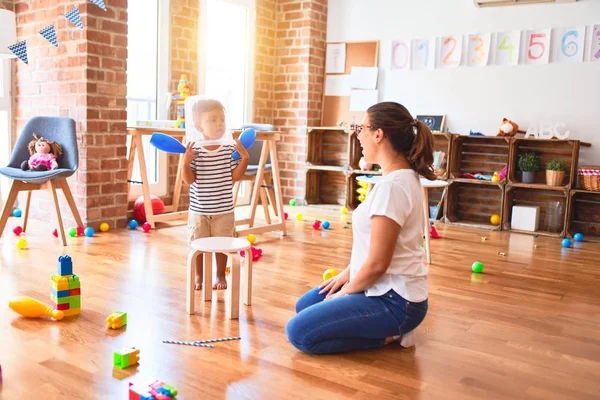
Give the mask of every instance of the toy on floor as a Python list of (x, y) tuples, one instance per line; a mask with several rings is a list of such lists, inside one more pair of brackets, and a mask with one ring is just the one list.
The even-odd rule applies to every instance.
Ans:
[(330, 228), (330, 222), (326, 220), (327, 221), (323, 221), (322, 225), (323, 229), (327, 230), (328, 229)]
[(20, 238), (16, 243), (17, 248), (21, 250), (26, 249), (27, 247), (27, 243), (26, 239), (22, 238)]
[(571, 240), (568, 238), (564, 238), (562, 241), (562, 246), (566, 248), (570, 248), (572, 244)]
[(20, 218), (22, 216), (22, 212), (19, 208), (15, 208), (12, 212), (12, 216), (18, 218)]
[(143, 231), (146, 233), (148, 233), (150, 231), (152, 227), (151, 226), (148, 222), (144, 222), (142, 226)]
[(73, 274), (72, 258), (68, 255), (58, 257), (58, 273), (51, 276), (50, 290), (51, 292), (50, 297), (52, 307), (63, 312), (65, 316), (72, 316), (80, 314), (81, 302), (81, 294), (80, 281), (78, 276)]
[(17, 226), (13, 229), (13, 233), (17, 236), (20, 236), (23, 231), (23, 228), (21, 226)]
[(326, 281), (335, 276), (339, 273), (337, 269), (333, 268), (330, 268), (323, 272), (323, 281)]
[(299, 222), (300, 221), (303, 219), (303, 215), (302, 213), (298, 213), (296, 216), (296, 218)]
[(70, 228), (68, 232), (69, 236), (72, 237), (76, 237), (77, 235), (77, 229), (75, 228)]
[(107, 328), (112, 329), (117, 329), (122, 327), (127, 324), (127, 313), (118, 311), (109, 315), (106, 320), (107, 324)]
[(321, 222), (317, 220), (315, 220), (312, 225), (313, 229), (318, 230), (321, 226)]
[(440, 237), (432, 222), (430, 225), (430, 234), (431, 238), (435, 239), (439, 239)]
[(484, 266), (482, 262), (477, 261), (472, 264), (472, 271), (476, 273), (482, 273), (483, 271)]
[[(144, 200), (144, 196), (139, 196), (134, 203), (133, 208), (134, 219), (140, 224), (147, 222)], [(164, 214), (165, 210), (165, 204), (158, 196), (151, 194), (150, 196), (153, 215), (159, 215)]]
[(490, 222), (491, 224), (496, 226), (500, 224), (500, 216), (497, 214), (493, 214), (490, 218)]
[(256, 240), (256, 236), (254, 234), (250, 234), (247, 236), (247, 240), (252, 244), (254, 244)]
[[(252, 260), (254, 262), (258, 261), (262, 255), (262, 249), (251, 246)], [(245, 251), (241, 249), (240, 254), (241, 257), (245, 257)]]
[(575, 241), (578, 242), (583, 242), (584, 238), (583, 234), (581, 233), (575, 233), (574, 238)]
[(79, 226), (75, 229), (77, 229), (77, 236), (83, 236), (84, 234), (84, 228), (81, 226)]
[(209, 343), (229, 341), (237, 340), (241, 340), (240, 335), (235, 337), (230, 337), (210, 339), (205, 340), (193, 341), (181, 341), (167, 340), (163, 340), (163, 343), (172, 344), (186, 345), (202, 347), (215, 347)]
[(185, 129), (185, 100), (191, 95), (189, 82), (187, 74), (182, 74), (177, 88), (178, 94), (174, 95), (172, 99), (177, 101), (177, 118), (175, 128)]
[(135, 365), (139, 363), (139, 356), (140, 350), (133, 347), (129, 348), (126, 348), (119, 351), (114, 352), (113, 357), (113, 365), (122, 369)]
[(297, 200), (295, 199), (290, 199), (289, 204), (289, 205), (293, 207), (297, 205)]
[(102, 232), (106, 232), (108, 231), (110, 227), (109, 228), (109, 224), (104, 222), (100, 224), (100, 231)]
[(59, 320), (63, 319), (64, 315), (63, 311), (57, 310), (35, 299), (25, 296), (18, 296), (9, 301), (9, 306), (12, 310), (25, 317), (40, 317), (47, 316)]
[(289, 216), (287, 212), (284, 212), (284, 220), (286, 220), (290, 217)]
[(87, 237), (91, 237), (93, 236), (95, 232), (93, 228), (91, 227), (86, 227), (84, 231), (84, 235)]
[(29, 143), (28, 148), (30, 154), (30, 158), (22, 162), (21, 167), (23, 171), (31, 170), (32, 171), (44, 171), (53, 170), (58, 168), (58, 164), (57, 160), (63, 156), (63, 149), (61, 145), (53, 141), (38, 136), (34, 133), (33, 135), (34, 139)]
[(55, 236), (57, 239), (58, 237), (58, 233), (57, 229), (54, 229), (52, 233), (54, 237)]
[(138, 225), (138, 223), (135, 219), (131, 219), (128, 224), (129, 228), (133, 230), (137, 229)]
[(129, 400), (157, 400), (176, 399), (178, 391), (172, 386), (156, 380), (145, 382), (146, 383), (129, 383)]
[(347, 214), (348, 211), (347, 206), (346, 208), (345, 206), (340, 209), (341, 214), (343, 214), (343, 215)]

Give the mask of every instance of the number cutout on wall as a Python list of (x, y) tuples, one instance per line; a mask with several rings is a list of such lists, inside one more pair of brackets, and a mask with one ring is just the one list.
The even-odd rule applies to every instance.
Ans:
[(553, 30), (552, 44), (553, 62), (569, 63), (582, 62), (584, 54), (586, 30), (586, 26), (579, 26), (577, 27), (570, 27), (558, 28)]
[(527, 31), (526, 42), (526, 52), (525, 56), (526, 64), (546, 64), (549, 62), (551, 29), (546, 29), (542, 30), (533, 30)]
[(595, 25), (593, 30), (592, 41), (590, 59), (593, 61), (600, 61), (600, 25)]
[(391, 70), (403, 70), (410, 69), (411, 41), (394, 41), (392, 44), (392, 53)]
[(482, 67), (488, 65), (490, 47), (491, 37), (491, 33), (485, 33), (483, 34), (473, 34), (469, 35), (467, 62), (467, 66), (478, 66)]
[(454, 68), (459, 66), (461, 62), (462, 54), (462, 36), (441, 36), (440, 51), (440, 56), (439, 60), (441, 68)]
[(495, 49), (495, 65), (517, 65), (519, 61), (521, 31), (515, 30), (514, 31), (498, 32), (496, 34)]
[(433, 68), (435, 59), (434, 55), (435, 43), (435, 39), (416, 39), (412, 41), (412, 69), (419, 70), (425, 69), (429, 69)]

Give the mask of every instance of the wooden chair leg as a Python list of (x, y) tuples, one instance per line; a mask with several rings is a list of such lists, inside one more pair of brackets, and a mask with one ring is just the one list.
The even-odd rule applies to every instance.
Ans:
[(279, 216), (275, 200), (275, 193), (273, 188), (273, 182), (272, 175), (269, 175), (268, 179), (266, 178), (265, 177), (264, 184), (265, 186), (269, 186), (269, 188), (266, 188), (266, 192), (269, 200), (269, 202), (272, 207), (273, 208), (275, 217), (279, 217)]
[(4, 206), (2, 214), (0, 217), (0, 237), (2, 236), (4, 229), (9, 218), (12, 212), (12, 209), (16, 201), (19, 190), (19, 181), (13, 181), (7, 200)]
[(269, 209), (269, 205), (266, 193), (266, 189), (262, 187), (258, 190), (260, 190), (260, 200), (263, 206), (266, 222), (266, 223), (270, 225), (271, 223), (270, 213)]
[(204, 302), (212, 300), (212, 287), (213, 283), (212, 269), (213, 253), (204, 253), (203, 268), (203, 283), (202, 281), (203, 300)]
[[(239, 319), (239, 304), (240, 298), (239, 294), (240, 272), (240, 256), (236, 253), (230, 253), (229, 256), (231, 259), (231, 265), (230, 282), (228, 282), (227, 294), (228, 300), (226, 306), (227, 319)], [(246, 257), (251, 257), (250, 251), (246, 250)]]
[(57, 221), (57, 224), (59, 228), (59, 233), (63, 246), (67, 246), (63, 223), (61, 215), (60, 207), (57, 195), (57, 191), (60, 187), (58, 183), (54, 181), (50, 181), (50, 190), (55, 209), (55, 213)]
[(236, 206), (239, 192), (240, 186), (242, 181), (236, 181), (233, 187), (233, 203), (234, 207)]
[(186, 303), (186, 312), (189, 314), (195, 314), (195, 283), (196, 265), (198, 257), (202, 257), (202, 253), (195, 250), (191, 250), (188, 256), (187, 268)]
[(25, 209), (23, 217), (23, 232), (26, 232), (29, 214), (30, 204), (32, 193), (32, 191), (27, 191)]
[(78, 226), (84, 226), (77, 207), (69, 187), (67, 180), (64, 179), (57, 182), (60, 186), (74, 218)]
[[(252, 258), (253, 257), (249, 256), (244, 257), (245, 271), (245, 276), (244, 299), (244, 304), (248, 306), (252, 305), (251, 304), (252, 292)], [(251, 256), (251, 249), (246, 249), (246, 254)]]

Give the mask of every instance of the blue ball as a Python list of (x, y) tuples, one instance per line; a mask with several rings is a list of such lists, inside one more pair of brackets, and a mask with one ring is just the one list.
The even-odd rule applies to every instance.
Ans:
[(93, 228), (91, 227), (87, 227), (86, 229), (85, 227), (84, 233), (86, 237), (91, 237), (93, 236), (95, 232)]
[(571, 245), (572, 243), (570, 239), (566, 238), (562, 240), (562, 246), (567, 248), (571, 247)]
[(134, 219), (133, 219), (129, 221), (128, 225), (130, 229), (136, 229), (138, 226), (138, 222)]
[(16, 208), (17, 209), (14, 209), (12, 213), (13, 217), (15, 217), (20, 218), (22, 215), (22, 211), (20, 209)]
[(328, 221), (324, 221), (322, 224), (322, 228), (325, 229), (329, 229), (330, 225), (330, 222)]
[(578, 242), (583, 242), (584, 238), (583, 234), (581, 233), (576, 233), (574, 236), (574, 240)]

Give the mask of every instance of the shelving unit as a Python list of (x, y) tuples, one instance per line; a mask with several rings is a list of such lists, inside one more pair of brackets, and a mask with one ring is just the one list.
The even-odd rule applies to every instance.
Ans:
[(583, 233), (585, 241), (600, 242), (600, 192), (595, 192), (577, 189), (570, 191), (570, 196), (567, 217), (568, 225), (566, 233), (572, 237), (577, 233)]
[(442, 151), (446, 153), (446, 169), (443, 174), (438, 176), (438, 179), (447, 180), (449, 176), (449, 171), (450, 161), (452, 142), (452, 135), (447, 133), (434, 133), (434, 151)]
[(491, 224), (490, 219), (491, 215), (498, 214), (502, 220), (504, 193), (504, 184), (477, 180), (462, 179), (458, 180), (451, 180), (447, 192), (445, 219), (447, 223), (470, 227), (497, 230), (501, 230), (501, 224), (496, 226)]

